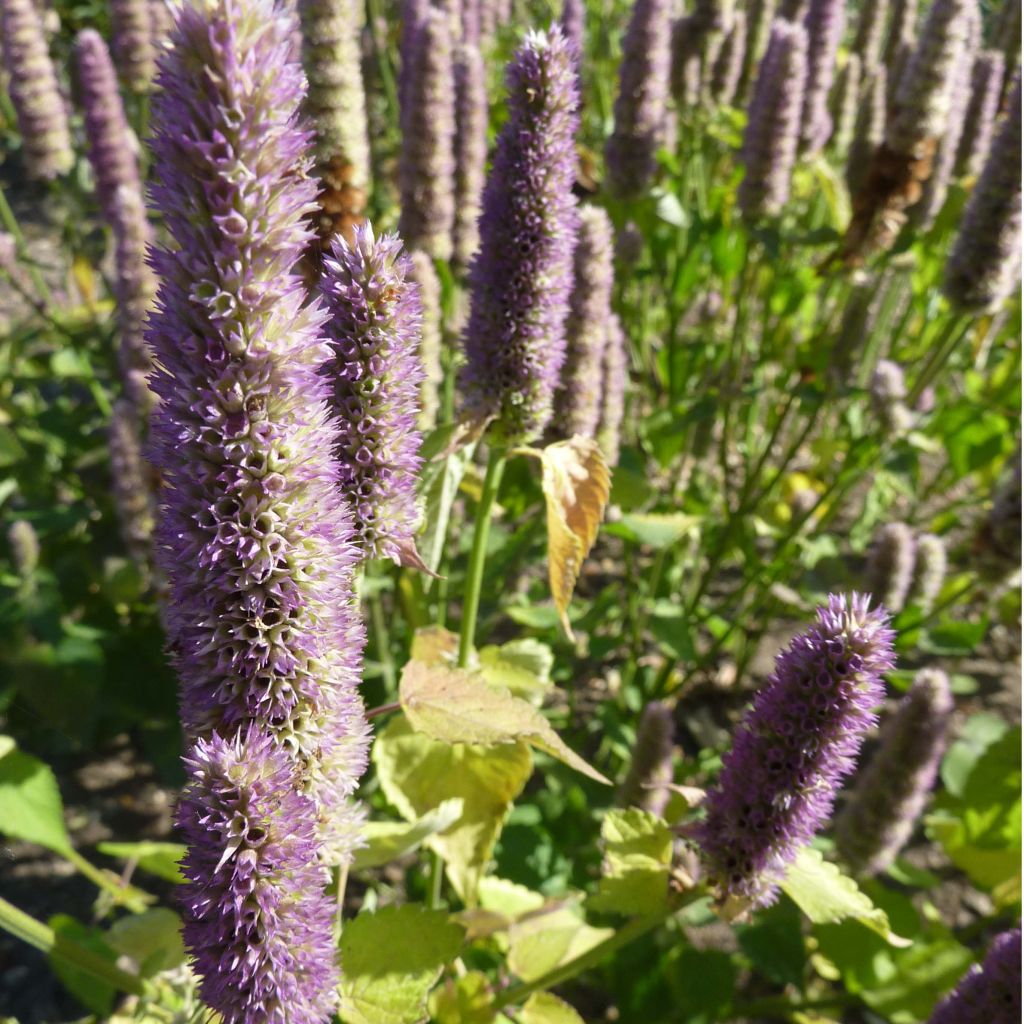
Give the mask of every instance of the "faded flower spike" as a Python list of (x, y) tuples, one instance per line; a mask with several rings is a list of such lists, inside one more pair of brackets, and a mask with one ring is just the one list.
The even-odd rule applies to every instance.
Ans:
[(886, 34), (887, 20), (889, 16), (890, 0), (865, 0), (860, 6), (852, 52), (857, 55), (865, 71), (873, 71), (880, 63), (882, 56), (882, 49)]
[(837, 51), (845, 29), (845, 0), (811, 0), (805, 23), (808, 39), (807, 73), (801, 129), (801, 147), (805, 152), (816, 153), (825, 145), (832, 133), (832, 119), (827, 108), (835, 71)]
[(421, 438), (417, 425), (420, 387), (424, 376), (418, 353), (423, 309), (411, 280), (412, 266), (396, 235), (375, 238), (370, 224), (354, 227), (352, 244), (338, 238), (326, 259), (319, 289), (329, 317), (326, 334), (334, 356), (322, 370), (330, 383), (331, 405), (339, 425), (336, 447), (341, 492), (352, 511), (360, 547), (365, 558), (390, 558), (400, 563), (413, 546), (413, 534), (419, 519), (415, 490)]
[(149, 92), (152, 88), (157, 69), (154, 26), (156, 21), (150, 0), (110, 0), (109, 4), (114, 54), (120, 74), (128, 88), (137, 93)]
[(708, 876), (722, 902), (734, 910), (770, 904), (788, 865), (829, 818), (838, 786), (852, 771), (865, 733), (875, 720), (874, 710), (885, 696), (880, 674), (894, 667), (893, 636), (883, 610), (870, 610), (867, 597), (855, 594), (850, 597), (830, 595), (828, 606), (818, 609), (818, 621), (778, 656), (774, 670), (735, 733), (732, 750), (725, 756), (720, 777), (706, 798), (707, 815), (697, 833)]
[(738, 203), (745, 216), (751, 219), (779, 214), (789, 198), (791, 172), (797, 156), (807, 64), (807, 36), (803, 27), (778, 18), (773, 24), (768, 48), (760, 67), (754, 89), (741, 155), (746, 171), (738, 192)]
[(746, 17), (743, 11), (738, 10), (733, 13), (731, 24), (724, 37), (721, 48), (714, 66), (712, 78), (712, 92), (717, 102), (724, 105), (730, 105), (735, 98), (743, 71), (745, 53), (744, 48), (747, 37), (747, 28)]
[(948, 679), (942, 671), (923, 670), (917, 674), (910, 689), (881, 730), (878, 750), (862, 772), (836, 825), (837, 847), (843, 859), (857, 875), (874, 875), (886, 869), (909, 840), (930, 796), (947, 743), (954, 705)]
[(410, 277), (419, 295), (422, 312), (422, 326), (420, 334), (419, 359), (423, 372), (419, 406), (420, 410), (419, 422), (421, 431), (426, 432), (436, 427), (439, 407), (440, 393), (444, 378), (441, 357), (442, 334), (441, 319), (441, 285), (433, 261), (425, 253), (416, 251), (410, 254)]
[(613, 229), (607, 214), (597, 206), (584, 206), (580, 212), (579, 236), (574, 255), (574, 283), (566, 329), (566, 355), (562, 370), (561, 385), (555, 397), (552, 427), (559, 437), (578, 435), (593, 437), (599, 421), (603, 381), (603, 363), (611, 306), (613, 275)]
[(420, 249), (436, 259), (448, 260), (452, 253), (452, 231), (455, 214), (455, 92), (451, 29), (447, 15), (438, 9), (431, 7), (415, 32), (408, 84), (409, 101), (402, 113), (402, 145), (399, 164), (399, 182), (401, 197), (399, 233), (410, 250)]
[(635, 0), (624, 41), (619, 76), (619, 91), (614, 107), (614, 130), (607, 143), (605, 151), (607, 185), (612, 195), (622, 199), (636, 198), (644, 194), (654, 175), (656, 153), (662, 141), (668, 99), (671, 38), (671, 6), (668, 0)]
[(1000, 934), (993, 942), (982, 964), (972, 966), (953, 991), (940, 1002), (930, 1019), (929, 1024), (1014, 1024), (1021, 1019), (1021, 929), (1017, 928)]
[[(213, 780), (192, 783), (185, 813), (192, 843), (189, 939), (209, 1003), (234, 1024), (323, 1021), (331, 1005), (334, 974), (330, 921), (320, 913), (321, 863), (343, 863), (354, 843), (348, 802), (366, 763), (367, 726), (357, 694), (363, 637), (354, 600), (353, 573), (357, 552), (333, 454), (336, 441), (320, 367), (332, 354), (319, 333), (325, 316), (292, 269), (313, 237), (308, 227), (317, 187), (307, 173), (309, 136), (298, 125), (304, 75), (293, 58), (292, 21), (268, 0), (203, 0), (180, 8), (170, 50), (163, 56), (154, 105), (155, 198), (173, 242), (152, 258), (161, 282), (147, 337), (158, 362), (151, 381), (160, 401), (154, 414), (149, 444), (164, 478), (158, 552), (170, 589), (166, 617), (170, 651), (181, 679), (181, 712), (196, 764), (209, 762)], [(234, 892), (238, 872), (253, 891), (275, 894), (280, 884), (295, 889), (296, 911), (277, 913), (276, 894), (258, 914), (263, 950), (287, 949), (283, 968), (271, 970), (256, 945), (238, 956), (238, 933), (211, 896)], [(263, 837), (271, 835), (270, 810), (246, 834), (259, 852), (241, 859), (233, 836), (222, 832), (218, 849), (207, 824), (224, 813), (219, 779), (225, 774), (251, 805), (280, 807), (282, 840), (294, 838), (282, 860)]]
[(988, 153), (994, 130), (1005, 70), (1004, 58), (1000, 51), (993, 49), (983, 51), (975, 58), (971, 80), (971, 94), (956, 159), (956, 173), (964, 175), (976, 176), (981, 170)]
[(941, 537), (931, 534), (922, 534), (916, 538), (915, 561), (911, 586), (908, 598), (909, 602), (917, 606), (926, 613), (930, 611), (944, 583), (947, 569), (947, 554), (945, 544)]
[(480, 419), (495, 418), (492, 430), (502, 443), (519, 444), (535, 437), (546, 427), (565, 352), (565, 328), (572, 278), (572, 264), (578, 220), (572, 188), (576, 165), (574, 139), (578, 121), (577, 79), (570, 49), (559, 28), (545, 33), (531, 31), (507, 67), (508, 117), (498, 140), (493, 166), (484, 192), (480, 225), (481, 245), (470, 271), (471, 305), (464, 341), (467, 360), (461, 380), (469, 409)]
[(453, 228), (453, 260), (460, 269), (468, 266), (479, 245), (478, 225), (481, 197), (485, 178), (487, 155), (488, 100), (486, 89), (486, 71), (482, 54), (478, 45), (465, 43), (459, 46), (455, 58), (456, 127), (455, 148), (455, 210)]
[(144, 580), (148, 582), (152, 578), (153, 536), (156, 523), (155, 490), (151, 466), (145, 461), (140, 440), (142, 425), (139, 406), (127, 399), (120, 399), (114, 404), (107, 434), (110, 461), (112, 492), (122, 538), (126, 549)]
[(893, 614), (898, 614), (904, 608), (913, 578), (916, 554), (916, 544), (913, 532), (905, 523), (894, 522), (880, 527), (875, 533), (868, 556), (866, 574), (868, 588), (876, 600)]
[(904, 372), (898, 363), (883, 359), (878, 362), (872, 374), (869, 391), (872, 408), (885, 429), (896, 435), (903, 435), (913, 423), (913, 415), (906, 404), (907, 392)]
[(38, 566), (40, 553), (40, 543), (35, 529), (29, 521), (22, 519), (16, 519), (9, 525), (7, 532), (7, 541), (10, 553), (11, 561), (18, 575), (23, 578), (30, 576)]
[(74, 161), (66, 113), (54, 66), (50, 56), (40, 14), (33, 0), (3, 0), (0, 9), (0, 36), (9, 97), (16, 114), (22, 145), (26, 173), (29, 178), (40, 180), (53, 179), (69, 171)]
[(853, 138), (860, 105), (861, 80), (861, 60), (857, 54), (851, 53), (838, 75), (832, 90), (831, 104), (832, 133), (829, 141), (830, 147), (837, 153), (842, 154), (846, 153)]
[(671, 708), (659, 701), (652, 701), (645, 706), (638, 725), (632, 760), (627, 774), (619, 788), (616, 799), (618, 805), (624, 807), (636, 806), (659, 816), (663, 814), (670, 795), (668, 788), (673, 779), (673, 759), (674, 723)]
[(961, 221), (960, 230), (947, 261), (943, 290), (952, 305), (960, 311), (978, 312), (994, 310), (1005, 300), (1019, 280), (1021, 259), (1021, 85), (1019, 77), (1012, 90), (1007, 111)]
[(254, 726), (229, 740), (218, 736), (198, 740), (185, 760), (188, 778), (176, 819), (189, 847), (181, 867), (187, 881), (184, 887), (184, 941), (196, 959), (204, 1001), (222, 1013), (226, 1024), (319, 1024), (332, 1016), (338, 975), (332, 932), (333, 906), (324, 891), (328, 871), (318, 863), (314, 801), (296, 790), (289, 753)]
[(887, 80), (886, 68), (879, 66), (864, 84), (855, 122), (846, 165), (846, 179), (851, 193), (857, 193), (864, 183), (867, 171), (875, 152), (884, 139), (886, 116)]
[(618, 316), (613, 313), (609, 319), (603, 366), (603, 383), (600, 418), (596, 438), (601, 448), (608, 466), (613, 468), (618, 464), (621, 441), (621, 430), (625, 409), (625, 400), (628, 381), (628, 356), (626, 337)]

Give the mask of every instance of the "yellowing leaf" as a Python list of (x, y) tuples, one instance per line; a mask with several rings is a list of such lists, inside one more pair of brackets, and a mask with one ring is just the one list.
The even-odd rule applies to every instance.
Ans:
[(440, 854), (445, 861), (448, 878), (468, 905), (474, 905), (477, 888), (513, 801), (519, 796), (533, 769), (530, 749), (523, 741), (489, 747), (443, 743), (414, 731), (405, 716), (393, 718), (378, 736), (373, 748), (373, 758), (384, 793), (401, 815), (411, 822), (435, 808), (442, 801), (454, 798), (463, 799), (463, 815), (449, 827), (424, 839), (425, 845)]
[(514, 923), (509, 931), (510, 949), (508, 963), (510, 970), (526, 982), (541, 977), (557, 967), (585, 953), (614, 934), (614, 928), (594, 928), (586, 924), (577, 909), (562, 906), (545, 913), (536, 913)]
[(408, 904), (384, 908), (374, 913), (363, 913), (344, 926), (341, 941), (342, 982), (339, 989), (341, 1000), (339, 1015), (346, 1024), (417, 1024), (427, 1018), (427, 997), (446, 965), (458, 955), (465, 936), (461, 927), (449, 921), (447, 913)]
[(595, 910), (630, 915), (655, 913), (665, 906), (668, 896), (669, 867), (672, 853), (672, 836), (666, 823), (656, 816), (640, 809), (611, 810), (602, 819), (602, 838), (606, 849), (598, 893), (587, 904)]
[(781, 887), (813, 923), (820, 924), (837, 923), (848, 918), (853, 918), (880, 935), (893, 946), (908, 946), (911, 942), (892, 933), (886, 913), (874, 905), (871, 899), (860, 889), (852, 878), (843, 874), (835, 864), (824, 860), (820, 852), (810, 847), (804, 847), (788, 870)]
[(595, 541), (608, 499), (610, 488), (610, 474), (597, 442), (576, 436), (568, 440), (548, 445), (542, 452), (542, 483), (547, 510), (549, 581), (554, 601), (566, 633), (572, 635), (567, 611), (582, 564)]
[(356, 851), (352, 864), (352, 870), (361, 870), (385, 864), (415, 849), (428, 837), (449, 827), (462, 816), (463, 800), (455, 798), (443, 802), (436, 808), (411, 823), (399, 822), (367, 822), (363, 828), (363, 837), (368, 842), (366, 846)]
[(492, 993), (487, 976), (480, 971), (471, 971), (456, 979), (452, 978), (447, 979), (431, 993), (429, 1004), (431, 1020), (437, 1024), (490, 1024), (498, 1018), (492, 1007)]
[(403, 670), (399, 690), (400, 701), (411, 724), (416, 731), (445, 742), (490, 745), (523, 740), (597, 781), (610, 785), (606, 778), (594, 769), (568, 747), (537, 708), (503, 689), (488, 685), (481, 675), (458, 669), (410, 661)]
[(533, 993), (524, 1005), (520, 1014), (520, 1021), (524, 1024), (584, 1024), (583, 1018), (578, 1014), (572, 1006), (550, 992), (541, 991)]
[(412, 641), (410, 655), (412, 659), (429, 664), (454, 663), (457, 658), (459, 643), (458, 635), (437, 625), (417, 629)]

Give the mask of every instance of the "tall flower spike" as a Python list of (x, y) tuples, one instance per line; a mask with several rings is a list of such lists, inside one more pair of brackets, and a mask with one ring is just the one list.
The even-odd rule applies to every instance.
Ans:
[(692, 14), (674, 19), (671, 30), (670, 71), (670, 88), (678, 109), (697, 107), (701, 102), (702, 82), (702, 55), (704, 31)]
[(146, 583), (152, 579), (153, 538), (156, 521), (155, 492), (152, 469), (144, 459), (140, 437), (141, 426), (138, 407), (129, 399), (120, 399), (114, 404), (107, 435), (110, 459), (112, 494), (123, 541), (128, 553)]
[(998, 485), (993, 496), (993, 503), (988, 515), (981, 527), (975, 546), (982, 558), (981, 569), (986, 577), (1005, 578), (1020, 570), (1021, 564), (1021, 526), (1022, 518), (1021, 454), (1019, 448), (1012, 460), (1012, 471), (1005, 475)]
[(441, 285), (433, 261), (423, 252), (415, 251), (410, 254), (410, 277), (419, 295), (422, 311), (422, 328), (420, 334), (419, 359), (423, 372), (419, 404), (420, 412), (419, 423), (421, 431), (426, 432), (436, 427), (443, 376), (441, 357), (442, 332), (441, 319)]
[(954, 705), (948, 678), (942, 671), (925, 669), (918, 673), (908, 692), (881, 730), (878, 749), (859, 776), (857, 783), (836, 823), (836, 840), (839, 854), (857, 875), (874, 875), (886, 869), (909, 840), (930, 796), (947, 743)]
[(460, 269), (468, 266), (479, 245), (478, 222), (486, 169), (487, 149), (488, 101), (486, 89), (486, 71), (481, 51), (477, 45), (465, 43), (458, 47), (455, 59), (456, 133), (455, 142), (455, 209), (453, 229), (453, 260)]
[(980, 53), (975, 59), (972, 71), (970, 101), (964, 120), (964, 127), (957, 153), (955, 169), (958, 175), (977, 176), (982, 169), (992, 140), (1004, 76), (1004, 57), (998, 50), (990, 49)]
[(347, 233), (354, 224), (361, 222), (371, 178), (365, 95), (360, 60), (359, 21), (354, 0), (298, 0), (298, 11), (301, 23), (302, 57), (309, 87), (304, 108), (314, 127), (316, 139), (316, 170), (323, 184), (319, 200), (321, 207), (321, 236), (326, 240), (336, 233)]
[(1010, 1024), (1021, 1019), (1021, 931), (1019, 927), (996, 936), (982, 964), (972, 966), (953, 991), (940, 1002), (930, 1019), (929, 1024)]
[(744, 55), (744, 47), (747, 37), (746, 17), (743, 11), (738, 10), (733, 13), (731, 26), (726, 33), (713, 70), (712, 81), (712, 91), (717, 102), (723, 105), (730, 105), (735, 98), (743, 69)]
[(960, 311), (979, 312), (998, 308), (1014, 288), (1020, 277), (1021, 257), (1021, 86), (1019, 77), (1012, 91), (1007, 111), (966, 209), (946, 266), (943, 291), (953, 306)]
[[(147, 337), (158, 359), (152, 382), (160, 402), (153, 416), (149, 443), (164, 482), (158, 552), (170, 589), (166, 619), (170, 650), (181, 679), (182, 716), (187, 736), (232, 746), (263, 733), (287, 755), (287, 774), (275, 756), (273, 773), (285, 802), (290, 788), (309, 798), (309, 825), (318, 839), (309, 861), (344, 862), (353, 844), (349, 799), (365, 766), (368, 728), (358, 696), (363, 635), (354, 600), (353, 574), (357, 553), (332, 451), (336, 441), (319, 367), (332, 354), (319, 333), (326, 314), (307, 295), (293, 267), (313, 237), (307, 225), (317, 191), (305, 155), (311, 139), (298, 123), (304, 80), (293, 45), (291, 20), (269, 0), (203, 0), (180, 8), (171, 47), (162, 58), (153, 111), (153, 147), (158, 178), (153, 194), (173, 243), (152, 258), (161, 282)], [(219, 906), (203, 903), (204, 879), (196, 877), (188, 893), (194, 919), (191, 941), (211, 1004), (232, 1021), (251, 1023), (321, 1020), (323, 1013), (300, 1013), (301, 1005), (328, 1005), (332, 969), (319, 944), (330, 941), (330, 929), (313, 943), (305, 930), (279, 936), (302, 964), (276, 973), (283, 1000), (263, 1015), (240, 1008), (245, 964), (236, 960)], [(296, 834), (307, 827), (305, 803), (293, 802), (284, 827)], [(230, 861), (232, 871), (251, 869), (223, 846), (207, 867)], [(294, 975), (311, 980), (293, 1010), (290, 985)]]
[(865, 70), (872, 71), (879, 65), (882, 59), (882, 52), (890, 10), (890, 0), (866, 0), (860, 6), (853, 45), (852, 52), (857, 54)]
[(744, 135), (741, 158), (745, 166), (745, 175), (738, 192), (738, 203), (745, 216), (751, 220), (778, 214), (789, 198), (791, 172), (797, 156), (807, 63), (807, 36), (803, 27), (778, 18), (773, 25), (768, 49), (759, 69)]
[(919, 607), (926, 613), (930, 612), (945, 580), (947, 568), (947, 552), (943, 539), (933, 534), (923, 534), (916, 538), (915, 560), (912, 581), (908, 598), (909, 602)]
[(863, 184), (874, 153), (884, 139), (886, 119), (887, 75), (884, 67), (878, 67), (863, 88), (863, 96), (858, 110), (846, 165), (846, 178), (851, 194), (857, 193)]
[(613, 275), (613, 229), (607, 214), (597, 206), (586, 206), (581, 209), (579, 235), (574, 256), (574, 282), (566, 328), (566, 354), (559, 388), (555, 396), (552, 428), (559, 437), (570, 437), (577, 434), (590, 438), (594, 436), (600, 419), (604, 356), (611, 306)]
[(724, 758), (721, 774), (705, 800), (708, 815), (699, 827), (698, 838), (708, 875), (722, 902), (731, 910), (770, 904), (788, 865), (829, 818), (838, 786), (853, 770), (865, 733), (875, 722), (874, 709), (884, 697), (881, 674), (894, 667), (893, 636), (882, 610), (869, 610), (867, 597), (855, 594), (850, 597), (831, 595), (827, 606), (819, 609), (817, 623), (793, 640), (787, 650), (778, 656), (774, 670), (736, 731), (732, 749)]
[(230, 740), (219, 736), (198, 740), (186, 758), (188, 778), (176, 819), (189, 847), (182, 866), (185, 881), (183, 936), (202, 977), (203, 1000), (222, 1014), (226, 1024), (320, 1024), (331, 1016), (338, 977), (332, 933), (333, 906), (324, 893), (325, 870), (318, 865), (314, 802), (294, 789), (294, 770), (286, 751), (257, 728), (250, 728)]
[(341, 491), (352, 511), (361, 550), (365, 558), (390, 558), (400, 563), (413, 546), (413, 534), (419, 519), (415, 489), (421, 439), (417, 426), (420, 387), (424, 376), (418, 352), (422, 318), (421, 302), (411, 279), (411, 265), (396, 235), (375, 238), (370, 224), (355, 227), (351, 244), (337, 239), (324, 267), (319, 289), (329, 317), (327, 335), (334, 356), (322, 369), (330, 382), (332, 407), (338, 422), (337, 456)]
[(894, 522), (880, 527), (874, 535), (867, 559), (866, 574), (868, 588), (876, 600), (893, 614), (898, 614), (904, 607), (912, 582), (915, 564), (916, 546), (913, 531), (904, 523)]
[(638, 726), (632, 757), (627, 774), (620, 786), (615, 800), (620, 807), (639, 807), (659, 816), (663, 814), (669, 798), (668, 786), (673, 781), (673, 758), (674, 724), (671, 709), (661, 701), (651, 701), (644, 707)]
[(114, 54), (121, 77), (130, 90), (137, 93), (145, 93), (151, 91), (157, 70), (153, 12), (150, 5), (151, 0), (110, 0), (110, 14)]
[(537, 436), (547, 424), (565, 352), (565, 328), (572, 278), (572, 263), (578, 220), (572, 188), (576, 165), (574, 138), (578, 123), (578, 88), (572, 54), (559, 28), (529, 33), (511, 60), (506, 73), (508, 118), (498, 139), (493, 165), (485, 188), (480, 226), (481, 245), (470, 271), (471, 307), (463, 338), (467, 360), (461, 378), (469, 410), (482, 419), (494, 416), (493, 432), (502, 443), (519, 444)]
[(32, 179), (51, 180), (69, 171), (74, 160), (66, 113), (54, 65), (50, 56), (40, 14), (33, 0), (3, 0), (0, 9), (0, 35), (5, 69), (8, 73), (7, 90), (16, 114), (21, 137), (26, 174)]
[(560, 23), (562, 30), (567, 42), (570, 47), (577, 65), (581, 62), (584, 52), (586, 11), (583, 0), (563, 0)]
[(418, 43), (418, 33), (431, 7), (431, 0), (401, 0), (401, 32), (399, 44), (399, 63), (398, 86), (399, 114), (403, 126), (415, 101), (415, 94), (412, 90), (413, 70)]
[(75, 49), (79, 86), (90, 159), (95, 177), (96, 194), (106, 222), (116, 229), (115, 202), (118, 189), (123, 186), (141, 194), (141, 181), (138, 162), (138, 144), (128, 124), (118, 87), (115, 70), (104, 39), (94, 29), (83, 29), (76, 38)]
[(808, 66), (801, 129), (801, 147), (805, 152), (816, 153), (826, 144), (832, 132), (832, 121), (827, 108), (835, 71), (837, 51), (845, 29), (845, 0), (811, 0), (805, 23), (808, 35)]
[(449, 21), (444, 12), (432, 7), (416, 32), (410, 72), (407, 110), (403, 117), (403, 132), (399, 168), (401, 203), (399, 233), (409, 249), (420, 249), (437, 259), (448, 260), (452, 253), (452, 231), (455, 214), (454, 182), (455, 172), (455, 99), (453, 59)]
[(597, 433), (597, 440), (608, 466), (613, 468), (618, 464), (621, 444), (621, 431), (625, 409), (625, 402), (628, 380), (628, 356), (625, 334), (618, 316), (613, 313), (609, 318), (603, 365), (603, 380), (601, 412)]
[[(897, 78), (894, 74), (901, 54), (913, 50), (917, 37), (917, 25), (920, 0), (892, 0), (892, 10), (883, 55), (883, 64), (889, 71), (890, 77)], [(893, 81), (893, 89), (899, 82)]]
[(913, 422), (913, 415), (906, 404), (907, 392), (904, 372), (898, 364), (890, 360), (879, 360), (872, 374), (869, 390), (872, 409), (883, 427), (893, 435), (898, 436), (907, 433)]
[(776, 0), (751, 0), (746, 15), (746, 38), (744, 44), (744, 60), (738, 90), (738, 97), (741, 101), (746, 102), (757, 68), (766, 50), (775, 13)]
[(831, 148), (840, 155), (846, 153), (853, 138), (860, 105), (861, 70), (862, 66), (860, 57), (855, 53), (850, 53), (844, 65), (840, 70), (832, 90), (831, 103), (832, 134), (829, 141)]
[(666, 0), (635, 0), (624, 41), (619, 74), (619, 91), (614, 107), (614, 129), (605, 150), (607, 184), (612, 195), (622, 199), (637, 198), (645, 193), (655, 173), (655, 154), (661, 143), (667, 103), (669, 83), (671, 24), (671, 4)]
[(38, 536), (35, 529), (29, 521), (19, 518), (11, 523), (7, 531), (7, 540), (12, 564), (20, 577), (25, 578), (31, 575), (38, 565), (40, 554), (40, 545)]

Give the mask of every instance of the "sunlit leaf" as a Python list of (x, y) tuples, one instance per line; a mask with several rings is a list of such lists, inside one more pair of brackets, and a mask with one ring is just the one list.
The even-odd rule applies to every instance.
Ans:
[(97, 847), (100, 853), (122, 860), (135, 862), (137, 867), (165, 880), (177, 883), (185, 881), (178, 864), (186, 853), (186, 847), (181, 844), (151, 841), (142, 841), (135, 843), (101, 842)]
[(429, 1002), (430, 1016), (434, 1024), (490, 1024), (497, 1019), (497, 1013), (492, 1007), (492, 992), (487, 976), (480, 971), (471, 971), (457, 978), (448, 978), (431, 993)]
[(592, 927), (586, 924), (577, 908), (559, 906), (546, 913), (536, 913), (513, 924), (509, 932), (510, 944), (508, 964), (511, 971), (526, 982), (543, 976), (555, 968), (583, 954), (614, 934), (614, 929)]
[(532, 994), (523, 1006), (520, 1015), (520, 1021), (524, 1024), (584, 1024), (583, 1018), (579, 1015), (573, 1007), (557, 996), (550, 992), (540, 991)]
[(604, 848), (602, 875), (597, 894), (588, 901), (588, 906), (595, 910), (632, 916), (656, 912), (664, 907), (668, 896), (669, 867), (672, 851), (672, 836), (666, 823), (656, 816), (640, 809), (633, 808), (626, 810), (612, 810), (603, 815), (601, 832)]
[(8, 743), (6, 752), (0, 759), (0, 834), (43, 846), (58, 853), (65, 853), (72, 848), (63, 818), (63, 805), (56, 780), (50, 768), (41, 761), (15, 748)]
[(418, 848), (425, 839), (448, 828), (462, 817), (463, 801), (457, 797), (442, 802), (438, 807), (410, 823), (388, 822), (369, 822), (364, 825), (362, 833), (367, 845), (354, 853), (352, 870), (361, 870), (389, 863), (401, 856)]

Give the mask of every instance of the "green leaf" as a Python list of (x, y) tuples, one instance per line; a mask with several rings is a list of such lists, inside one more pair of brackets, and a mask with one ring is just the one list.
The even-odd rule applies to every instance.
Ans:
[(106, 941), (113, 949), (131, 958), (138, 965), (142, 976), (149, 977), (184, 963), (186, 955), (181, 933), (181, 922), (177, 914), (167, 908), (153, 908), (142, 913), (125, 916), (116, 921), (106, 934)]
[(511, 926), (509, 934), (510, 946), (508, 965), (510, 970), (525, 981), (531, 981), (541, 977), (557, 967), (585, 953), (614, 934), (614, 929), (594, 928), (586, 924), (577, 908), (564, 906), (553, 909), (547, 913), (535, 913)]
[(499, 646), (489, 645), (479, 650), (480, 672), (490, 686), (509, 689), (514, 695), (526, 699), (539, 700), (551, 686), (551, 674), (554, 658), (550, 647), (533, 638), (523, 638)]
[(476, 891), (513, 801), (519, 796), (533, 768), (530, 747), (521, 742), (489, 747), (443, 743), (414, 732), (405, 717), (395, 717), (377, 737), (372, 756), (385, 796), (407, 820), (413, 821), (437, 807), (439, 802), (457, 797), (463, 800), (463, 815), (451, 826), (426, 838), (424, 843), (444, 858), (450, 881), (468, 905), (474, 905)]
[(98, 844), (97, 849), (101, 853), (114, 858), (127, 861), (135, 861), (139, 868), (162, 879), (179, 884), (185, 881), (180, 869), (179, 864), (187, 849), (183, 844), (149, 841), (141, 841), (136, 843), (102, 842)]
[(610, 784), (606, 778), (589, 765), (565, 744), (539, 710), (504, 689), (489, 686), (482, 676), (463, 670), (411, 661), (403, 668), (399, 693), (403, 708), (414, 730), (442, 742), (493, 745), (523, 740), (598, 782)]
[(572, 1006), (550, 992), (541, 991), (532, 994), (522, 1008), (520, 1015), (521, 1024), (584, 1024), (583, 1019)]
[[(65, 987), (92, 1012), (104, 1017), (110, 1013), (113, 1007), (116, 991), (112, 984), (54, 954), (49, 954), (50, 968)], [(58, 944), (62, 941), (79, 946), (114, 964), (118, 954), (108, 945), (99, 931), (85, 925), (68, 915), (58, 914), (49, 919), (48, 924), (57, 938)]]
[(835, 864), (825, 861), (819, 851), (807, 846), (799, 852), (780, 886), (814, 924), (836, 923), (851, 917), (878, 934), (897, 947), (907, 945), (907, 941), (892, 933), (887, 915), (862, 892), (853, 879), (843, 874)]
[(480, 971), (471, 971), (458, 978), (448, 978), (431, 993), (429, 1002), (430, 1016), (434, 1024), (491, 1024), (498, 1019), (492, 1007), (492, 993), (487, 976)]
[(8, 745), (6, 754), (0, 757), (0, 832), (10, 837), (37, 844), (61, 854), (69, 852), (72, 847), (63, 819), (63, 806), (56, 780), (50, 768), (37, 759)]
[(601, 822), (605, 854), (598, 891), (588, 902), (588, 907), (601, 912), (610, 912), (629, 916), (654, 913), (664, 907), (668, 896), (668, 882), (672, 848), (672, 835), (666, 823), (651, 813), (638, 809), (608, 811)]
[(491, 876), (482, 880), (479, 890), (480, 905), (483, 909), (502, 914), (511, 919), (539, 909), (544, 905), (545, 899), (543, 895), (517, 883), (495, 876)]
[(963, 726), (957, 739), (950, 747), (942, 763), (941, 776), (944, 785), (949, 792), (955, 796), (961, 796), (968, 777), (979, 759), (987, 748), (1002, 737), (1009, 730), (1009, 725), (1000, 717), (985, 712), (970, 717)]
[(885, 1020), (900, 1024), (926, 1020), (941, 997), (957, 984), (972, 962), (971, 952), (951, 938), (928, 943), (916, 942), (911, 949), (900, 950), (895, 958), (896, 974), (878, 985), (866, 989), (862, 994), (863, 1001)]
[(449, 920), (445, 912), (408, 904), (384, 908), (374, 913), (363, 913), (344, 926), (340, 947), (342, 974), (339, 1015), (346, 1024), (415, 1024), (427, 1018), (427, 997), (446, 965), (458, 955), (464, 936), (463, 928)]
[(463, 802), (460, 798), (453, 798), (442, 802), (439, 806), (411, 823), (385, 822), (368, 822), (363, 829), (363, 835), (367, 842), (367, 846), (355, 852), (351, 870), (362, 870), (386, 864), (415, 849), (427, 838), (450, 827), (462, 816)]
[(662, 514), (656, 513), (643, 514), (632, 513), (623, 515), (617, 522), (607, 524), (605, 531), (657, 550), (670, 548), (699, 528), (701, 517), (679, 513)]
[(471, 462), (476, 446), (475, 442), (458, 447), (446, 454), (432, 459), (431, 451), (434, 447), (439, 454), (455, 444), (458, 432), (462, 429), (460, 423), (438, 427), (424, 445), (425, 464), (422, 472), (423, 520), (425, 526), (418, 545), (422, 559), (432, 572), (438, 571), (443, 554), (451, 508), (467, 468)]
[(757, 970), (776, 984), (802, 986), (807, 957), (802, 930), (800, 913), (792, 902), (785, 900), (758, 912), (753, 923), (738, 929), (738, 940), (740, 947)]

